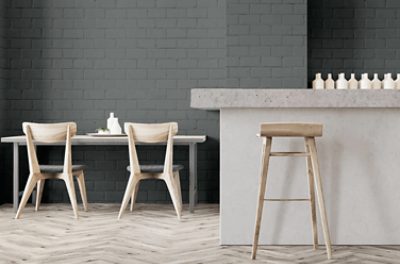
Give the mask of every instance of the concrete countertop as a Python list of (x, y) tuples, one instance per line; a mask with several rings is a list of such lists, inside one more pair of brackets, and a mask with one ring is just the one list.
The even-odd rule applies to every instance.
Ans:
[(223, 108), (400, 108), (400, 90), (323, 90), (301, 89), (260, 89), (218, 88), (197, 88), (191, 90), (191, 107), (199, 109), (216, 110)]

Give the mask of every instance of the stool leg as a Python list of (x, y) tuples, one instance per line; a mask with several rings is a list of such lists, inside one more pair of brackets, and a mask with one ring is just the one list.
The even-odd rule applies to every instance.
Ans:
[(322, 224), (324, 238), (328, 257), (328, 259), (331, 259), (331, 245), (330, 236), (327, 218), (326, 210), (324, 202), (323, 193), (319, 169), (315, 139), (316, 138), (308, 138), (306, 139), (309, 149), (310, 147), (311, 158), (313, 170), (314, 177), (314, 181), (316, 186), (316, 192), (318, 201), (320, 216)]
[(251, 259), (255, 259), (258, 245), (261, 221), (263, 210), (265, 196), (267, 176), (268, 172), (269, 161), (271, 149), (272, 140), (271, 136), (263, 139), (263, 150), (262, 154), (261, 175), (260, 180), (258, 200), (256, 213), (256, 217), (254, 233), (252, 250)]
[[(318, 244), (318, 240), (317, 223), (316, 216), (315, 195), (315, 189), (313, 175), (313, 171), (311, 157), (307, 155), (307, 161), (306, 159), (307, 167), (307, 171), (309, 186), (310, 201), (311, 213), (312, 235), (313, 233), (313, 248), (317, 250)], [(306, 151), (307, 153), (311, 153), (307, 143), (305, 139), (305, 145)]]

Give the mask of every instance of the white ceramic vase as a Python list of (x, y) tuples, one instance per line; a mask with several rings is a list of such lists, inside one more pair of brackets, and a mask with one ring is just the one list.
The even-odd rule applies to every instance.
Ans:
[(335, 89), (335, 83), (332, 77), (332, 74), (330, 73), (329, 72), (328, 77), (325, 81), (325, 89)]
[(368, 73), (363, 73), (361, 76), (361, 78), (359, 82), (359, 88), (362, 89), (371, 89), (371, 82), (368, 77)]
[(120, 134), (122, 133), (122, 129), (120, 125), (119, 124), (118, 118), (115, 117), (113, 112), (111, 112), (109, 118), (107, 120), (107, 127), (111, 134)]
[(324, 81), (321, 76), (321, 73), (317, 73), (315, 78), (312, 83), (312, 88), (317, 90), (324, 89)]
[(340, 73), (337, 80), (336, 81), (336, 89), (348, 89), (348, 82), (345, 77), (345, 74), (344, 73)]
[(122, 133), (122, 129), (119, 123), (118, 118), (114, 118), (114, 122), (112, 124), (110, 131), (111, 134), (120, 134)]
[(384, 75), (384, 79), (382, 83), (383, 85), (383, 89), (395, 89), (395, 83), (393, 79), (392, 80), (392, 75), (391, 73), (387, 73)]
[(374, 73), (374, 77), (371, 83), (371, 84), (372, 89), (381, 89), (382, 87), (382, 82), (380, 81), (377, 73)]
[(397, 77), (395, 81), (396, 89), (400, 89), (400, 72), (399, 74), (398, 72)]
[(348, 82), (348, 88), (351, 89), (358, 89), (358, 82), (356, 78), (355, 79), (355, 74), (353, 73), (351, 73), (351, 77), (349, 81)]

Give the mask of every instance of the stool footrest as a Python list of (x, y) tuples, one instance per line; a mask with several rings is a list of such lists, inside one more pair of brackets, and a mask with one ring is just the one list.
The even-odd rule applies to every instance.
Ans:
[(281, 202), (294, 201), (310, 201), (310, 199), (263, 199), (266, 201), (275, 201), (273, 202), (277, 201)]
[(299, 157), (303, 157), (310, 156), (310, 153), (306, 152), (272, 152), (271, 151), (270, 156), (286, 156)]

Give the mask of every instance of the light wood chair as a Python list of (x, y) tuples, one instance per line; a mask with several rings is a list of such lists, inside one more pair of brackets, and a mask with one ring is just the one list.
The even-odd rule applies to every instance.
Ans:
[[(318, 240), (316, 216), (315, 197), (316, 192), (325, 243), (328, 259), (331, 259), (332, 254), (330, 236), (326, 212), (323, 195), (322, 185), (320, 176), (315, 137), (321, 137), (323, 128), (322, 124), (302, 123), (263, 123), (261, 127), (260, 135), (263, 139), (263, 145), (261, 173), (255, 225), (252, 251), (251, 258), (255, 260), (259, 239), (259, 235), (264, 203), (264, 201), (306, 201), (310, 203), (311, 211), (311, 218), (313, 237), (313, 244), (315, 250), (318, 245)], [(269, 159), (274, 156), (277, 157), (287, 156), (298, 157), (306, 157), (308, 179), (309, 183), (309, 193), (310, 197), (306, 199), (267, 199), (265, 198)], [(305, 152), (271, 152), (272, 137), (303, 137), (305, 141)]]
[[(130, 176), (122, 202), (118, 217), (119, 220), (131, 199), (131, 211), (132, 211), (138, 192), (140, 181), (146, 179), (157, 179), (165, 181), (168, 189), (176, 212), (179, 220), (181, 218), (182, 206), (182, 202), (180, 180), (179, 171), (184, 167), (180, 165), (173, 165), (173, 136), (177, 134), (178, 128), (177, 123), (173, 122), (169, 123), (143, 124), (139, 123), (125, 123), (124, 125), (125, 133), (127, 133), (129, 140), (129, 150), (130, 166), (126, 169), (130, 172)], [(155, 143), (166, 142), (166, 153), (164, 165), (140, 165), (137, 154), (135, 143), (137, 142), (148, 143)]]
[[(72, 122), (45, 124), (24, 122), (23, 125), (23, 131), (26, 136), (29, 165), (30, 172), (21, 201), (15, 219), (20, 218), (22, 211), (25, 207), (28, 200), (36, 184), (37, 186), (37, 193), (35, 210), (37, 211), (39, 208), (42, 196), (43, 189), (46, 179), (61, 179), (65, 182), (74, 213), (75, 218), (78, 218), (78, 209), (73, 177), (77, 177), (85, 212), (87, 209), (87, 200), (84, 176), (84, 165), (72, 165), (71, 148), (71, 137), (75, 135), (77, 130), (76, 123)], [(64, 165), (39, 165), (35, 147), (35, 142), (48, 143), (65, 142), (65, 150)]]

